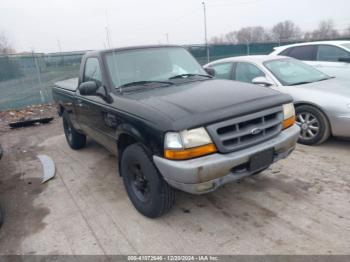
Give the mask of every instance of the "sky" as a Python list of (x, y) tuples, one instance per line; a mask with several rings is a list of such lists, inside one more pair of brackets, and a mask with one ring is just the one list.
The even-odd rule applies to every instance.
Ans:
[[(168, 39), (170, 44), (204, 44), (204, 25), (202, 0), (59, 0), (0, 0), (0, 31), (6, 34), (17, 51), (53, 52), (101, 49), (109, 46), (114, 47), (151, 44), (166, 44)], [(311, 30), (317, 27), (320, 20), (325, 19), (333, 19), (337, 28), (341, 30), (350, 26), (350, 0), (206, 0), (207, 16), (208, 38), (219, 35), (248, 26), (263, 26), (268, 28), (281, 21), (289, 19), (294, 21), (304, 30)], [(108, 42), (106, 27), (110, 37)]]

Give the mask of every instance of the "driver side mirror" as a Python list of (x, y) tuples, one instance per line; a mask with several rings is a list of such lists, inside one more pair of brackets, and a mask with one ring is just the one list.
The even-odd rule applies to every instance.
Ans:
[(215, 77), (216, 74), (215, 69), (211, 68), (204, 68), (205, 71), (211, 76)]
[(261, 77), (257, 77), (252, 80), (252, 83), (258, 85), (262, 86), (267, 87), (274, 85), (271, 81), (266, 78), (267, 77), (259, 76)]
[(100, 97), (106, 101), (107, 103), (111, 103), (113, 102), (113, 98), (112, 97), (105, 86), (101, 86), (99, 87), (96, 82), (92, 81), (86, 81), (88, 82), (81, 83), (79, 87), (79, 91), (81, 95), (86, 96), (96, 96)]
[(96, 95), (97, 89), (98, 91), (98, 87), (96, 83), (97, 82), (91, 81), (86, 81), (88, 82), (84, 82), (79, 85), (79, 91), (81, 95), (86, 96), (91, 96)]

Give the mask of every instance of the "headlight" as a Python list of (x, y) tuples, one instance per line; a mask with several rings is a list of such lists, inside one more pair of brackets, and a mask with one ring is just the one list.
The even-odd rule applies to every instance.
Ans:
[(283, 129), (285, 129), (291, 126), (295, 123), (295, 109), (293, 103), (288, 103), (290, 104), (284, 104), (283, 107), (284, 118), (283, 125)]
[(165, 137), (164, 148), (164, 157), (168, 159), (179, 160), (189, 159), (213, 153), (217, 151), (217, 150), (211, 139), (208, 134), (204, 128), (196, 128), (198, 129), (187, 130), (180, 132), (172, 132), (166, 133)]
[(350, 104), (349, 104), (347, 106), (350, 110)]

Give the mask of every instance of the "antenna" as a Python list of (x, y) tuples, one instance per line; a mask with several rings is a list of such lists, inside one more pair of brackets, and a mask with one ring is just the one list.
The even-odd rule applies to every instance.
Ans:
[(108, 12), (106, 8), (105, 13), (106, 25), (105, 30), (106, 28), (107, 42), (110, 49), (111, 47), (112, 45), (113, 47), (113, 43), (111, 35), (109, 28), (109, 21)]

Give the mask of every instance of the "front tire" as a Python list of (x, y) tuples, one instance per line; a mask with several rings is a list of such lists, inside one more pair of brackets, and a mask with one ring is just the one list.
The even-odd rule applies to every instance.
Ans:
[(302, 144), (309, 145), (320, 144), (324, 142), (329, 138), (330, 134), (330, 126), (327, 117), (318, 109), (312, 106), (307, 105), (304, 105), (296, 107), (296, 113), (297, 123), (301, 129), (299, 138), (298, 142)]
[(121, 157), (121, 172), (126, 190), (131, 201), (137, 210), (146, 217), (153, 218), (159, 217), (168, 212), (174, 204), (175, 200), (175, 190), (167, 184), (154, 165), (153, 162), (141, 144), (132, 144), (125, 149)]
[(74, 128), (67, 114), (68, 113), (64, 113), (62, 117), (65, 136), (68, 143), (71, 148), (75, 150), (78, 150), (86, 146), (86, 136), (83, 134), (77, 132)]

